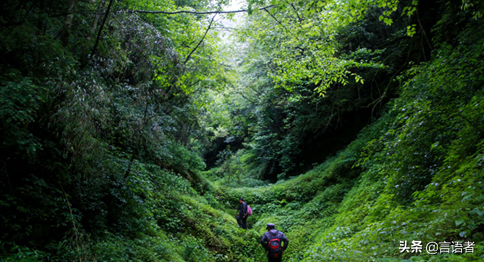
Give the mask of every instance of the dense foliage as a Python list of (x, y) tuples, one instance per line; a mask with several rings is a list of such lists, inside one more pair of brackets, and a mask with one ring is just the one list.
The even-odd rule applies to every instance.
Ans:
[[(322, 13), (315, 13), (310, 4), (301, 6), (302, 18), (298, 19), (296, 4), (288, 4), (287, 9), (265, 9), (249, 17), (237, 34), (239, 41), (248, 41), (249, 44), (234, 47), (243, 53), (235, 63), (240, 76), (225, 94), (226, 98), (213, 107), (211, 114), (218, 115), (222, 107), (234, 122), (222, 125), (233, 129), (228, 133), (213, 134), (216, 144), (222, 141), (215, 138), (223, 137), (247, 143), (246, 149), (256, 156), (260, 177), (273, 181), (309, 170), (316, 163), (321, 163), (329, 155), (343, 148), (354, 138), (358, 132), (376, 116), (385, 103), (398, 94), (400, 84), (393, 80), (412, 64), (428, 60), (432, 46), (426, 43), (430, 29), (437, 21), (436, 15), (428, 17), (421, 24), (420, 36), (408, 37), (406, 27), (411, 21), (405, 17), (395, 17), (392, 28), (381, 22), (382, 10), (377, 8), (368, 9), (363, 20), (337, 18), (318, 21), (317, 25), (310, 19), (321, 19)], [(419, 9), (424, 16), (441, 11), (426, 1)], [(311, 50), (322, 44), (331, 50), (318, 50), (317, 54)], [(222, 123), (219, 116), (212, 120), (212, 125), (219, 127)], [(323, 57), (332, 61), (319, 61), (325, 65), (320, 65), (312, 60)], [(316, 80), (312, 74), (330, 78), (333, 80)], [(332, 30), (332, 34), (325, 36), (322, 28)], [(277, 57), (282, 57), (287, 60), (281, 61)], [(312, 68), (310, 73), (304, 70)]]
[[(246, 15), (237, 16), (229, 37), (223, 33), (224, 21), (219, 11), (225, 1), (135, 1), (127, 0), (5, 1), (0, 4), (0, 202), (0, 258), (5, 261), (265, 261), (265, 254), (259, 243), (268, 221), (287, 234), (290, 242), (285, 261), (479, 261), (483, 259), (484, 198), (483, 172), (484, 148), (484, 46), (483, 3), (474, 0), (420, 1), (248, 1)], [(431, 242), (473, 244), (473, 252), (428, 254), (424, 244)], [(247, 231), (237, 228), (238, 197), (243, 196), (254, 211)], [(402, 250), (402, 243), (423, 242), (421, 253)]]
[[(13, 260), (30, 255), (56, 260), (88, 259), (111, 260), (184, 260), (190, 256), (170, 251), (176, 246), (200, 245), (198, 240), (183, 236), (175, 237), (162, 232), (185, 232), (187, 226), (172, 212), (183, 205), (179, 193), (186, 191), (185, 202), (194, 191), (187, 179), (196, 184), (196, 172), (203, 169), (205, 165), (197, 153), (193, 139), (196, 135), (197, 89), (211, 86), (219, 71), (214, 65), (215, 46), (210, 44), (215, 34), (206, 35), (207, 21), (189, 16), (172, 19), (137, 15), (126, 10), (145, 7), (143, 2), (117, 1), (7, 1), (2, 4), (1, 48), (2, 52), (1, 99), (1, 159), (2, 253), (20, 252), (18, 256), (8, 257)], [(178, 8), (171, 3), (158, 2), (167, 8)], [(206, 43), (201, 47), (192, 43), (193, 39)], [(182, 27), (186, 30), (174, 33), (170, 29)], [(212, 79), (204, 75), (214, 71)]]

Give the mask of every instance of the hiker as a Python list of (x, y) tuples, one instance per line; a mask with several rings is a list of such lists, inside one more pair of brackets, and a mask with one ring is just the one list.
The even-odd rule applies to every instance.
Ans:
[(236, 217), (239, 227), (244, 228), (242, 229), (247, 229), (246, 223), (247, 217), (247, 204), (244, 202), (242, 197), (240, 197), (239, 200), (240, 205), (239, 210), (238, 216)]
[[(288, 245), (288, 240), (286, 236), (281, 232), (275, 229), (275, 225), (272, 223), (268, 223), (266, 228), (268, 231), (263, 236), (261, 240), (262, 245), (266, 251), (268, 259), (268, 262), (278, 262), (282, 261), (282, 256), (283, 252), (287, 249)], [(281, 245), (282, 243), (283, 241), (283, 245)]]

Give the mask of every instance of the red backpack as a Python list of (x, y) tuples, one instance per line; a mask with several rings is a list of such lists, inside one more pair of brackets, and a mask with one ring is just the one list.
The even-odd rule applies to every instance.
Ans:
[(271, 234), (273, 233), (271, 232), (270, 231), (271, 238), (268, 243), (269, 251), (269, 256), (273, 258), (275, 258), (279, 256), (282, 252), (281, 242), (280, 239)]

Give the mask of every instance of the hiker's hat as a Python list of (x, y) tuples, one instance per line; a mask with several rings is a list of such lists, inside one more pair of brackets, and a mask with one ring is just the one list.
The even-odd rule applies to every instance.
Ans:
[(266, 229), (273, 228), (276, 226), (272, 223), (268, 223)]
[(238, 199), (243, 201), (243, 198), (241, 197)]

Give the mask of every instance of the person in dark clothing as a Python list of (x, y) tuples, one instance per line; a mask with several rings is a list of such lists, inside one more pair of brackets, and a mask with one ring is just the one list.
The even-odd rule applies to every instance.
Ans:
[(239, 227), (244, 228), (242, 229), (247, 229), (246, 223), (247, 217), (247, 204), (244, 202), (242, 197), (238, 199), (240, 204), (238, 216), (236, 217)]
[(269, 223), (266, 228), (268, 231), (263, 236), (261, 240), (262, 245), (266, 251), (268, 259), (268, 262), (278, 262), (282, 261), (282, 257), (283, 253), (287, 248), (289, 242), (286, 236), (281, 232), (275, 229), (275, 225), (273, 223)]

